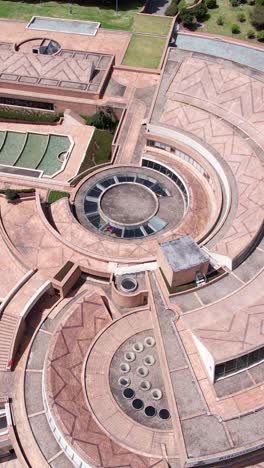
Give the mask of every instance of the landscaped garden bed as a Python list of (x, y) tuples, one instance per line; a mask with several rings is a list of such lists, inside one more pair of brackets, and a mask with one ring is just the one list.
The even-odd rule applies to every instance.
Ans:
[(79, 174), (94, 166), (105, 163), (109, 162), (111, 158), (111, 150), (112, 146), (113, 134), (107, 130), (103, 130), (95, 129), (92, 139), (86, 152), (86, 154), (78, 172)]
[(24, 122), (36, 124), (50, 124), (59, 123), (63, 115), (62, 113), (44, 112), (32, 110), (21, 109), (6, 107), (0, 107), (0, 121)]

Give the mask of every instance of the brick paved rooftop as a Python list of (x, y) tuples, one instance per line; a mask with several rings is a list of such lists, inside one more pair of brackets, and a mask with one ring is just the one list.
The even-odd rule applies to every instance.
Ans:
[[(264, 140), (263, 136), (264, 74), (219, 58), (174, 48), (169, 50), (162, 76), (117, 68), (113, 70), (103, 99), (88, 102), (90, 106), (109, 104), (126, 108), (116, 141), (115, 162), (93, 170), (77, 183), (68, 183), (78, 170), (94, 129), (85, 125), (71, 113), (66, 113), (63, 123), (56, 126), (39, 125), (38, 130), (46, 134), (52, 129), (75, 140), (72, 154), (62, 172), (54, 178), (35, 181), (20, 174), (1, 174), (0, 179), (1, 297), (0, 316), (0, 405), (4, 401), (13, 420), (1, 437), (13, 447), (21, 466), (64, 468), (83, 464), (105, 468), (193, 468), (197, 466), (262, 466), (264, 458), (264, 362), (214, 381), (206, 362), (210, 352), (212, 366), (263, 347), (264, 219), (263, 182)], [(25, 80), (58, 80), (53, 90), (66, 100), (65, 83), (87, 86), (93, 60), (101, 77), (114, 57), (118, 66), (130, 38), (130, 33), (99, 30), (96, 36), (89, 38), (53, 33), (62, 48), (56, 58), (33, 56), (27, 44), (15, 53), (9, 43), (0, 44), (1, 72), (16, 77), (15, 81), (2, 81), (3, 86), (16, 84), (18, 93), (24, 92)], [(169, 191), (165, 197), (155, 193), (160, 217), (169, 223), (152, 237), (120, 239), (89, 227), (85, 220), (85, 197), (100, 199), (101, 184), (112, 178), (116, 187), (128, 171), (147, 175)], [(168, 289), (157, 263), (160, 243), (176, 271), (210, 258), (209, 282), (200, 287)], [(125, 217), (126, 207), (146, 220), (149, 206), (144, 206), (144, 191), (134, 191), (130, 201), (117, 204), (114, 191), (105, 208)], [(0, 31), (0, 41), (18, 42), (31, 37), (32, 32), (25, 29), (26, 24), (2, 21)], [(33, 186), (37, 191), (10, 202), (1, 190)], [(49, 190), (64, 191), (70, 194), (49, 205)], [(122, 278), (138, 281), (138, 287), (130, 292), (121, 287)], [(16, 131), (18, 124), (1, 122), (1, 129)], [(167, 419), (162, 420), (159, 412), (167, 409)], [(27, 124), (19, 124), (19, 130), (26, 131)], [(45, 91), (42, 98), (47, 99), (53, 94)]]
[[(79, 50), (78, 54), (70, 50), (65, 51), (61, 50), (57, 56), (49, 55), (33, 54), (32, 51), (25, 52), (10, 50), (2, 50), (0, 47), (0, 82), (27, 84), (33, 86), (42, 86), (50, 88), (57, 88), (66, 90), (87, 91), (91, 88), (91, 84), (95, 75), (95, 70), (99, 67), (98, 71), (102, 71), (107, 69), (111, 62), (111, 56), (104, 56), (100, 54), (88, 54)], [(97, 77), (96, 83), (98, 88), (100, 84)], [(95, 90), (95, 84), (92, 89)]]

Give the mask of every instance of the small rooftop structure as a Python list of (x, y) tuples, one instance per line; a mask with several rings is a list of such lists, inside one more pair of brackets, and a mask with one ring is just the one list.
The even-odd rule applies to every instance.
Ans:
[(175, 239), (160, 244), (160, 249), (158, 259), (159, 266), (163, 271), (170, 286), (176, 286), (194, 281), (198, 272), (206, 274), (209, 266), (209, 257), (188, 234)]
[(195, 241), (188, 235), (184, 235), (174, 240), (168, 241), (160, 244), (160, 247), (163, 253), (174, 272), (187, 269), (205, 262), (209, 261), (208, 255), (204, 252), (201, 249)]

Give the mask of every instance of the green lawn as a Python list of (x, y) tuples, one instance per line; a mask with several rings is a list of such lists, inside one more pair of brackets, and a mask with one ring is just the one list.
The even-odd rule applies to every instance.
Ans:
[(164, 48), (166, 42), (166, 38), (162, 37), (149, 36), (137, 35), (133, 35), (131, 39), (123, 60), (122, 65), (126, 65), (135, 67), (154, 68), (158, 68)]
[[(250, 13), (254, 7), (245, 3), (239, 7), (234, 7), (230, 6), (229, 0), (218, 0), (219, 8), (215, 9), (209, 9), (208, 12), (211, 15), (208, 21), (204, 22), (204, 26), (201, 30), (201, 32), (206, 32), (223, 35), (254, 42), (256, 40), (249, 40), (247, 37), (247, 31), (252, 30), (256, 31), (254, 27), (250, 24)], [(241, 32), (240, 34), (232, 34), (231, 29), (231, 24), (238, 24), (240, 28)], [(243, 12), (246, 16), (246, 20), (244, 23), (240, 23), (237, 18), (238, 15)], [(217, 18), (221, 15), (224, 19), (224, 25), (221, 26), (216, 24)]]
[(134, 21), (133, 28), (133, 32), (140, 32), (167, 36), (172, 22), (172, 18), (168, 17), (163, 18), (156, 16), (136, 15)]
[(79, 174), (80, 173), (96, 165), (105, 163), (110, 161), (111, 157), (112, 140), (114, 135), (108, 131), (103, 130), (95, 129), (92, 139), (88, 148), (84, 159), (79, 170)]
[(56, 1), (34, 0), (16, 1), (0, 0), (0, 18), (10, 18), (28, 20), (33, 16), (39, 16), (56, 17), (96, 21), (100, 22), (102, 28), (117, 29), (131, 31), (135, 14), (137, 13), (142, 6), (141, 0), (119, 0), (119, 11), (116, 15), (114, 1), (109, 2), (107, 6), (103, 4), (100, 0), (97, 2), (84, 0), (78, 3), (73, 0), (72, 15), (70, 12), (68, 1)]
[(51, 204), (62, 198), (67, 197), (69, 198), (70, 194), (68, 192), (58, 191), (50, 191), (48, 197), (48, 203)]

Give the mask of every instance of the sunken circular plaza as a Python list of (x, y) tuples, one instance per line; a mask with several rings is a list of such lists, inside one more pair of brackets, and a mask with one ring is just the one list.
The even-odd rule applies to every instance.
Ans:
[(98, 233), (112, 237), (127, 240), (147, 237), (179, 225), (188, 208), (188, 189), (180, 174), (173, 173), (173, 177), (166, 177), (162, 174), (158, 174), (147, 168), (128, 168), (122, 167), (114, 170), (108, 169), (89, 178), (79, 189), (75, 198), (75, 207), (77, 216), (82, 225), (90, 229), (95, 229)]
[(148, 222), (148, 220), (154, 217), (158, 209), (158, 199), (150, 189), (135, 182), (119, 183), (118, 185), (108, 188), (102, 195), (99, 204), (99, 212), (103, 218), (105, 218), (110, 224), (115, 225), (128, 227), (143, 224)]

